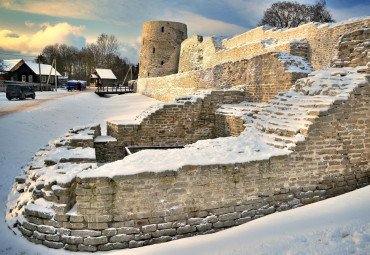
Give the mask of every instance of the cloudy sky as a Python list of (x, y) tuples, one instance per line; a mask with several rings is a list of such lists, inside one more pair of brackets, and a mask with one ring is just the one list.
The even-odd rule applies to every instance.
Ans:
[[(33, 55), (39, 54), (45, 46), (57, 43), (64, 43), (80, 48), (91, 42), (95, 42), (98, 36), (103, 33), (116, 35), (121, 44), (121, 57), (126, 57), (133, 63), (137, 63), (140, 49), (142, 26), (144, 22), (154, 20), (168, 20), (186, 23), (188, 27), (188, 37), (197, 34), (206, 36), (217, 35), (231, 36), (242, 33), (254, 27), (261, 20), (264, 10), (278, 0), (129, 0), (0, 0), (0, 59), (21, 58), (29, 60), (34, 59)], [(336, 22), (353, 17), (370, 15), (370, 0), (327, 0), (327, 6)], [(296, 0), (301, 3), (313, 4), (316, 0)]]

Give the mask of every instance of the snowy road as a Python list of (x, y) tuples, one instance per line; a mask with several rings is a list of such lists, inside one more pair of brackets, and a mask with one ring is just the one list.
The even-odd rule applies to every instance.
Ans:
[[(124, 255), (133, 254), (137, 255), (144, 254), (194, 254), (315, 254), (370, 254), (370, 186), (362, 189), (334, 198), (292, 210), (267, 216), (237, 227), (213, 234), (184, 239), (167, 243), (129, 250), (119, 250), (107, 252), (98, 252), (93, 254), (120, 254)], [(126, 120), (131, 120), (144, 109), (158, 101), (135, 94), (130, 94), (105, 98), (101, 98), (92, 93), (81, 93), (49, 101), (23, 112), (19, 112), (0, 118), (0, 205), (2, 218), (4, 217), (8, 194), (14, 182), (14, 177), (18, 175), (34, 154), (45, 144), (63, 134), (71, 127), (97, 123), (104, 124), (105, 120), (121, 119)], [(53, 250), (40, 245), (34, 245), (22, 237), (14, 236), (2, 219), (0, 225), (0, 254), (73, 254), (64, 250)], [(7, 102), (0, 100), (0, 108), (9, 106)]]

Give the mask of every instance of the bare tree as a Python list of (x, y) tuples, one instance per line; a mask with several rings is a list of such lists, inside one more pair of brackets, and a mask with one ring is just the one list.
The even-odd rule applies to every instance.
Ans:
[(280, 28), (287, 28), (294, 27), (311, 22), (334, 22), (330, 13), (326, 8), (326, 0), (321, 0), (312, 5), (299, 4), (298, 2), (293, 2), (285, 1), (273, 3), (269, 8), (265, 10), (264, 15), (261, 21), (258, 25), (267, 25)]
[(119, 43), (117, 38), (113, 35), (102, 34), (98, 37), (96, 45), (97, 46), (98, 54), (100, 59), (99, 64), (103, 67), (110, 68), (111, 70), (114, 57), (115, 56), (119, 56)]

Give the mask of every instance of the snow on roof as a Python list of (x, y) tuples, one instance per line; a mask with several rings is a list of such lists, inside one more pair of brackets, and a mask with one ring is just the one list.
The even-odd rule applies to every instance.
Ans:
[(111, 69), (96, 69), (96, 73), (98, 74), (101, 79), (115, 79), (115, 80), (117, 79), (115, 75), (114, 74)]
[(17, 64), (21, 61), (23, 60), (21, 59), (12, 59), (8, 60), (3, 60), (4, 65), (4, 69), (5, 71), (9, 71)]
[(92, 73), (90, 77), (92, 78), (96, 78), (95, 79), (99, 78), (97, 75), (93, 74)]
[[(55, 73), (55, 69), (50, 65), (44, 64), (40, 64), (41, 70), (41, 75), (49, 75), (50, 73), (50, 69), (52, 70), (51, 73), (51, 75), (54, 75)], [(30, 61), (25, 61), (25, 63), (34, 73), (38, 75), (40, 74), (39, 69), (39, 65), (38, 63), (28, 62)], [(59, 76), (61, 76), (61, 75), (57, 70), (56, 74)]]

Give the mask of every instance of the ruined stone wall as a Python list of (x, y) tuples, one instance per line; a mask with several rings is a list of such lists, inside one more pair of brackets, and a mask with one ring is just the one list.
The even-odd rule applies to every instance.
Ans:
[[(193, 43), (185, 41), (182, 45), (180, 60), (179, 71), (188, 71), (201, 68), (206, 69), (222, 63), (248, 58), (267, 52), (274, 51), (278, 51), (287, 52), (299, 56), (306, 56), (316, 71), (329, 66), (331, 60), (337, 53), (336, 45), (340, 36), (347, 32), (369, 27), (370, 18), (355, 22), (355, 21), (342, 24), (334, 24), (332, 27), (327, 24), (321, 25), (317, 25), (313, 23), (306, 24), (295, 28), (281, 30), (271, 29), (267, 29), (263, 27), (259, 27), (227, 40), (223, 40), (220, 47), (212, 38), (194, 43), (194, 37), (188, 39)], [(310, 47), (297, 51), (292, 48), (290, 44), (295, 44), (295, 39), (306, 39)], [(196, 63), (193, 60), (198, 58), (199, 59)]]
[(140, 56), (140, 63), (139, 78), (158, 77), (177, 73), (178, 67), (181, 43), (183, 41), (187, 38), (187, 26), (184, 24), (176, 22), (162, 21), (151, 21), (143, 24), (142, 42)]
[(232, 136), (236, 137), (240, 135), (244, 130), (245, 128), (244, 124), (244, 120), (240, 117), (238, 116), (222, 114), (216, 113), (215, 118), (215, 131), (216, 137), (225, 137)]
[(337, 55), (332, 61), (332, 67), (345, 67), (366, 66), (369, 61), (370, 63), (370, 28), (365, 28), (367, 29), (362, 29), (351, 32), (346, 33), (341, 37), (339, 42), (336, 47), (338, 51)]
[(168, 171), (157, 173), (148, 172), (111, 178), (77, 178), (76, 185), (77, 215), (69, 215), (54, 209), (56, 214), (44, 210), (40, 211), (27, 207), (24, 217), (18, 218), (18, 228), (28, 240), (54, 248), (64, 248), (69, 250), (89, 251), (131, 248), (168, 241), (198, 234), (210, 233), (253, 220), (268, 214), (293, 208), (341, 194), (369, 184), (370, 174), (370, 111), (370, 88), (368, 83), (363, 83), (351, 93), (347, 100), (336, 100), (327, 112), (322, 112), (320, 116), (310, 128), (305, 141), (299, 143), (293, 152), (288, 156), (273, 157), (268, 160), (225, 165), (185, 166), (177, 171)]
[(204, 99), (198, 98), (195, 102), (187, 101), (185, 98), (183, 103), (177, 102), (170, 104), (165, 104), (153, 113), (143, 119), (140, 124), (122, 124), (118, 122), (107, 121), (107, 134), (117, 139), (117, 146), (176, 146), (189, 144), (204, 139), (211, 139), (216, 137), (215, 132), (215, 113), (218, 107), (223, 104), (232, 104), (244, 101), (244, 91), (230, 90), (228, 91), (213, 91), (209, 94), (204, 96)]
[(274, 52), (268, 53), (256, 56), (250, 59), (245, 59), (238, 61), (221, 64), (209, 69), (188, 72), (176, 74), (158, 78), (139, 79), (137, 92), (164, 102), (171, 102), (177, 97), (193, 94), (200, 89), (215, 89), (230, 88), (238, 86), (238, 88), (244, 88), (247, 92), (246, 101), (260, 101), (265, 102), (274, 97), (277, 92), (288, 90), (296, 80), (307, 76), (305, 70), (294, 72), (285, 69), (290, 65), (301, 65), (293, 59), (286, 61), (280, 59), (280, 53)]

